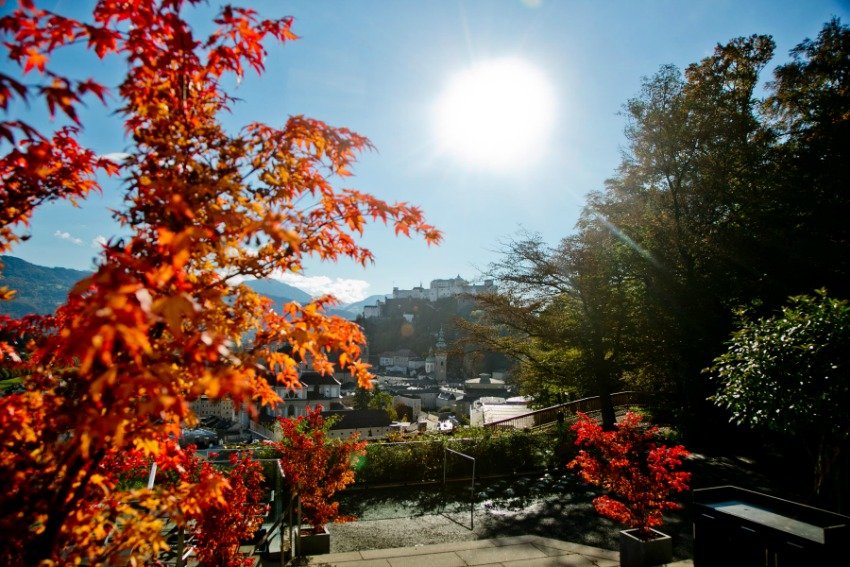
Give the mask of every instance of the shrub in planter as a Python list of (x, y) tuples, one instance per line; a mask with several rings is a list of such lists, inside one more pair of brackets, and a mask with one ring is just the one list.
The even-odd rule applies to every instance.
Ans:
[(357, 441), (356, 436), (341, 441), (328, 438), (328, 431), (331, 424), (321, 416), (322, 406), (309, 410), (307, 415), (296, 418), (279, 418), (282, 435), (281, 441), (269, 443), (277, 450), (284, 475), (284, 480), (289, 487), (297, 491), (301, 502), (302, 521), (319, 531), (327, 522), (351, 520), (339, 514), (339, 503), (333, 501), (334, 495), (354, 481), (355, 476), (351, 461), (355, 456), (363, 454), (366, 442)]
[[(596, 421), (581, 413), (572, 428), (576, 435), (576, 443), (582, 450), (567, 466), (579, 469), (579, 475), (583, 480), (610, 492), (593, 500), (594, 506), (600, 514), (632, 528), (621, 535), (621, 565), (651, 565), (666, 562), (669, 558), (660, 558), (643, 546), (638, 546), (632, 540), (647, 542), (667, 538), (667, 542), (661, 545), (672, 554), (672, 547), (667, 537), (651, 528), (662, 526), (664, 510), (679, 509), (681, 505), (671, 500), (672, 494), (687, 490), (691, 473), (676, 470), (689, 452), (681, 445), (670, 447), (657, 442), (658, 427), (644, 425), (639, 414), (629, 411), (613, 431), (604, 431)], [(633, 551), (631, 545), (640, 547), (641, 551)], [(653, 556), (647, 559), (645, 553)]]

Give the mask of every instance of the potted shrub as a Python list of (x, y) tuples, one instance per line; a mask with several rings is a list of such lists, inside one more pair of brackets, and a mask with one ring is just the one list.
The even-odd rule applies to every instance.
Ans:
[(330, 542), (326, 523), (348, 521), (353, 518), (339, 515), (339, 503), (333, 501), (334, 495), (355, 480), (352, 462), (354, 456), (363, 453), (367, 442), (357, 440), (356, 436), (343, 440), (330, 439), (327, 434), (331, 424), (321, 416), (322, 406), (309, 409), (307, 415), (296, 418), (279, 418), (282, 436), (281, 441), (270, 443), (278, 452), (285, 483), (300, 496), (301, 524), (299, 528), (300, 555), (313, 555), (329, 552)]
[(584, 414), (578, 413), (578, 422), (571, 427), (576, 434), (576, 443), (581, 449), (568, 466), (579, 469), (579, 475), (583, 480), (606, 490), (609, 494), (594, 498), (593, 505), (601, 515), (627, 525), (629, 529), (620, 532), (620, 562), (623, 567), (643, 567), (666, 563), (672, 560), (672, 539), (654, 528), (663, 524), (662, 514), (665, 510), (678, 509), (681, 505), (670, 500), (671, 494), (688, 490), (690, 473), (676, 470), (689, 452), (681, 445), (670, 447), (657, 442), (658, 427), (644, 425), (639, 414), (628, 412), (613, 431), (604, 431), (598, 423)]

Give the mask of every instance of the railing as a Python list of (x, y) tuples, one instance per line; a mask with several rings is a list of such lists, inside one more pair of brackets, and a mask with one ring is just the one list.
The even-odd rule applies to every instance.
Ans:
[[(287, 499), (279, 498), (274, 502), (279, 523), (280, 553), (279, 562), (281, 566), (287, 565), (293, 560), (300, 555), (300, 547), (297, 540), (298, 536), (296, 529), (301, 523), (301, 504), (297, 491), (293, 489)], [(278, 459), (277, 466), (276, 485), (277, 489), (282, 491), (284, 474), (280, 461)]]
[[(513, 417), (484, 424), (484, 428), (503, 428), (532, 429), (558, 422), (559, 416), (573, 415), (579, 412), (586, 412), (601, 411), (602, 407), (601, 399), (598, 395), (560, 404)], [(611, 402), (615, 407), (642, 403), (644, 397), (636, 392), (628, 391), (611, 394)]]
[(448, 454), (450, 453), (464, 459), (471, 461), (472, 465), (471, 479), (469, 498), (469, 505), (470, 521), (469, 530), (474, 530), (474, 517), (475, 495), (476, 465), (476, 458), (464, 453), (450, 449), (446, 446), (444, 446), (443, 467), (443, 481), (444, 491), (447, 481), (447, 474)]
[(264, 426), (252, 420), (249, 423), (249, 431), (267, 440), (276, 440), (275, 432), (271, 429)]

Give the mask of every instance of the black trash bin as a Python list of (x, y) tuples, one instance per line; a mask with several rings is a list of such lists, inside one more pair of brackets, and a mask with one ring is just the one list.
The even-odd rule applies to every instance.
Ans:
[(733, 486), (722, 486), (694, 490), (694, 567), (752, 567), (782, 567), (822, 565), (850, 565), (850, 517)]

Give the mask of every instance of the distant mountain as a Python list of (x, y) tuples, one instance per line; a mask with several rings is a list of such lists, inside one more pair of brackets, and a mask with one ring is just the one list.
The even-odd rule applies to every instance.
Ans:
[(375, 305), (378, 300), (382, 301), (386, 299), (387, 295), (372, 295), (360, 301), (344, 305), (341, 308), (352, 313), (356, 316), (362, 314), (365, 306)]
[[(57, 307), (66, 301), (68, 292), (77, 282), (91, 274), (90, 272), (54, 267), (39, 266), (11, 256), (0, 256), (4, 266), (0, 280), (0, 286), (4, 285), (17, 292), (13, 301), (0, 302), (0, 314), (6, 314), (16, 318), (29, 314), (42, 314), (53, 313)], [(278, 308), (284, 303), (294, 301), (304, 304), (313, 299), (308, 293), (279, 281), (270, 279), (244, 281), (251, 289), (273, 301)], [(327, 313), (354, 320), (363, 308), (351, 310), (346, 307), (329, 308)]]
[[(278, 305), (292, 301), (296, 301), (302, 304), (309, 302), (312, 298), (309, 294), (297, 288), (273, 279), (243, 281), (243, 283), (255, 291), (269, 298)], [(365, 305), (374, 305), (376, 301), (385, 299), (386, 295), (374, 295), (360, 301), (329, 308), (327, 312), (332, 315), (337, 315), (353, 321), (358, 315), (362, 314)]]
[(47, 267), (35, 265), (18, 258), (10, 256), (0, 256), (4, 267), (0, 284), (16, 291), (14, 299), (8, 302), (0, 302), (0, 312), (16, 318), (29, 314), (42, 314), (53, 313), (57, 307), (66, 301), (68, 292), (77, 282), (91, 274), (90, 272), (57, 267)]
[(276, 302), (283, 302), (296, 301), (302, 304), (309, 302), (312, 298), (311, 295), (295, 287), (273, 279), (263, 279), (259, 280), (249, 280), (242, 282), (254, 291), (271, 299)]
[[(302, 290), (279, 281), (271, 279), (264, 279), (260, 280), (250, 280), (242, 282), (254, 291), (268, 298), (274, 302), (275, 306), (279, 308), (283, 304), (295, 301), (303, 305), (310, 301), (314, 298)], [(333, 315), (337, 315), (350, 320), (355, 319), (357, 314), (349, 311), (344, 307), (332, 307), (327, 309), (327, 313)]]

